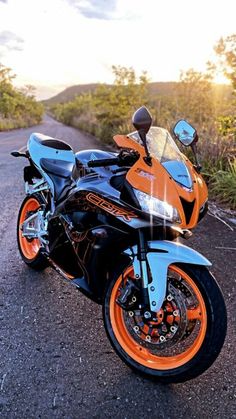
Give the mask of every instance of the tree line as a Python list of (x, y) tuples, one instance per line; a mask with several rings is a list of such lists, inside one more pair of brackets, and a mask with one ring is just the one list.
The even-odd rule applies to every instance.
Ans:
[(23, 89), (18, 89), (14, 87), (13, 82), (15, 75), (12, 74), (11, 69), (0, 64), (0, 131), (9, 129), (27, 127), (37, 124), (41, 121), (44, 110), (43, 105), (37, 102), (34, 96), (34, 87), (30, 85), (25, 86)]
[[(211, 185), (211, 190), (215, 197), (233, 208), (236, 208), (236, 114), (235, 110), (236, 100), (236, 34), (220, 39), (215, 48), (217, 60), (215, 64), (207, 62), (207, 71), (203, 73), (197, 71), (192, 68), (180, 74), (180, 78), (173, 90), (172, 95), (157, 95), (150, 93), (148, 76), (145, 71), (138, 77), (133, 68), (127, 68), (120, 66), (113, 66), (114, 82), (113, 86), (99, 85), (93, 93), (86, 93), (79, 95), (73, 100), (66, 103), (52, 105), (50, 109), (54, 116), (63, 123), (77, 127), (94, 135), (106, 144), (113, 144), (112, 138), (114, 134), (121, 133), (126, 134), (132, 131), (131, 118), (133, 113), (139, 106), (146, 105), (151, 112), (155, 125), (162, 126), (170, 129), (177, 120), (182, 118), (186, 119), (197, 128), (200, 138), (199, 149), (206, 179)], [(219, 71), (223, 72), (232, 85), (227, 89), (217, 89), (213, 82), (214, 76)]]

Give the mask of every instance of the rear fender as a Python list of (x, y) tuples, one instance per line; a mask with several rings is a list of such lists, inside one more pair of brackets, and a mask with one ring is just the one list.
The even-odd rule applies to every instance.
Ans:
[[(162, 306), (164, 300), (166, 296), (167, 280), (167, 272), (170, 265), (174, 263), (182, 263), (206, 266), (211, 266), (211, 262), (206, 259), (206, 258), (196, 251), (186, 246), (179, 243), (175, 243), (168, 241), (153, 241), (148, 243), (147, 261), (151, 272), (152, 281), (147, 285), (151, 311), (158, 312)], [(137, 246), (134, 246), (132, 250), (134, 255), (133, 267), (135, 275), (141, 276), (140, 267), (140, 262), (137, 257)]]

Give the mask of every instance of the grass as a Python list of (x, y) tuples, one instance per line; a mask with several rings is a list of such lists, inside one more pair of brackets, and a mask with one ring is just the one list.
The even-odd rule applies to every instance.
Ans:
[(227, 170), (220, 170), (210, 176), (210, 190), (212, 195), (220, 202), (228, 205), (232, 209), (236, 209), (236, 157), (233, 161), (229, 162)]
[(32, 118), (28, 117), (27, 119), (17, 118), (19, 119), (7, 118), (1, 118), (0, 116), (0, 132), (2, 131), (6, 131), (21, 128), (27, 128), (27, 127), (35, 125), (39, 123), (39, 121), (34, 118)]

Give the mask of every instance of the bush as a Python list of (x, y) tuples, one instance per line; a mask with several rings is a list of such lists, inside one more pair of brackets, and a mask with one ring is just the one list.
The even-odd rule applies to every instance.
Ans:
[(236, 115), (228, 115), (226, 116), (221, 116), (218, 118), (219, 126), (219, 131), (224, 137), (230, 135), (236, 140)]
[(236, 209), (236, 157), (231, 163), (230, 161), (227, 170), (219, 170), (214, 174), (210, 176), (211, 194), (217, 199), (224, 204), (230, 205), (231, 209)]
[(28, 86), (22, 91), (15, 88), (12, 83), (12, 79), (15, 77), (11, 75), (11, 70), (5, 67), (0, 64), (0, 131), (10, 129), (27, 127), (38, 123), (41, 121), (44, 110), (43, 105), (37, 102), (34, 97), (32, 93), (33, 93), (32, 86)]

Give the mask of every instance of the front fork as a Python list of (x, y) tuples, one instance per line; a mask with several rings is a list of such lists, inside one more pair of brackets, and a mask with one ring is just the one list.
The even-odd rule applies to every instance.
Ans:
[(179, 243), (163, 240), (158, 240), (147, 242), (143, 232), (139, 230), (139, 235), (138, 246), (133, 246), (132, 251), (126, 251), (131, 257), (135, 275), (137, 278), (141, 278), (143, 300), (146, 306), (149, 307), (151, 312), (158, 312), (162, 306), (164, 300), (166, 296), (167, 284), (168, 269), (171, 264), (180, 263), (204, 266), (211, 266), (211, 263), (203, 256), (194, 250)]
[(139, 230), (138, 235), (139, 236), (138, 251), (137, 257), (139, 262), (139, 266), (140, 274), (136, 273), (136, 277), (141, 279), (141, 283), (142, 287), (141, 291), (144, 305), (149, 307), (150, 301), (149, 303), (148, 285), (150, 281), (150, 270), (148, 269), (147, 252), (147, 244), (145, 239), (144, 234), (141, 230)]
[[(134, 267), (136, 277), (140, 277), (141, 279), (142, 290), (141, 291), (143, 302), (145, 307), (152, 312), (158, 312), (160, 309), (164, 300), (166, 292), (167, 280), (167, 270), (165, 266), (164, 269), (165, 273), (162, 273), (162, 280), (158, 273), (158, 269), (160, 273), (163, 270), (163, 266), (158, 262), (157, 258), (153, 259), (154, 253), (150, 254), (150, 250), (143, 231), (139, 229), (138, 234), (139, 239), (138, 244), (138, 249), (136, 262), (134, 263)], [(164, 274), (165, 278), (163, 282), (163, 274)], [(139, 271), (139, 274), (136, 273)]]
[(141, 292), (144, 308), (151, 312), (158, 312), (161, 308), (166, 295), (167, 283), (167, 275), (168, 267), (171, 261), (163, 257), (164, 253), (168, 253), (168, 251), (162, 249), (152, 248), (153, 242), (147, 242), (143, 230), (138, 230), (138, 246), (133, 246), (133, 265), (135, 277), (141, 280)]

